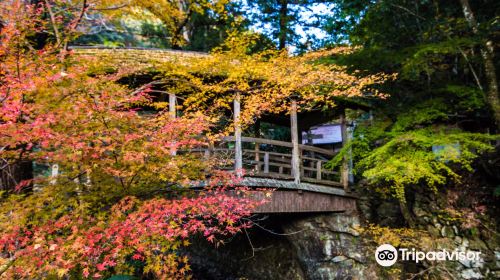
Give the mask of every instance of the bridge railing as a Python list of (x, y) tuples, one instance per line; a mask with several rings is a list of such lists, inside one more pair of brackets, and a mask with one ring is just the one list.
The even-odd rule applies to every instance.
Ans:
[[(293, 144), (289, 142), (250, 137), (241, 137), (242, 147), (242, 167), (245, 171), (245, 176), (270, 178), (279, 179), (294, 179), (292, 168), (292, 154)], [(342, 182), (341, 169), (337, 170), (332, 170), (325, 168), (326, 163), (337, 153), (329, 150), (307, 145), (299, 145), (300, 157), (300, 181), (314, 183), (325, 185), (342, 187)], [(203, 151), (205, 155), (211, 155), (218, 158), (218, 164), (220, 168), (228, 170), (234, 170), (235, 140), (234, 136), (228, 136), (215, 146), (207, 150)]]

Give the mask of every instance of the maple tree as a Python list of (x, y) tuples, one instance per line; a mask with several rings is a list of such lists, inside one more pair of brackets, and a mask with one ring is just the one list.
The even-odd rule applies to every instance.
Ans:
[[(240, 222), (241, 217), (248, 215), (257, 202), (242, 195), (230, 195), (224, 191), (238, 181), (229, 174), (211, 172), (213, 185), (200, 195), (187, 190), (165, 197), (165, 193), (187, 185), (194, 180), (205, 179), (205, 171), (211, 167), (197, 155), (182, 152), (173, 157), (172, 150), (184, 150), (206, 145), (203, 134), (210, 126), (210, 121), (200, 113), (185, 114), (182, 118), (173, 118), (163, 110), (154, 115), (142, 116), (138, 108), (152, 103), (147, 88), (133, 92), (115, 82), (118, 75), (91, 75), (86, 65), (65, 55), (65, 48), (61, 44), (65, 37), (49, 38), (41, 48), (35, 47), (33, 38), (54, 24), (63, 24), (52, 30), (74, 30), (74, 21), (61, 19), (47, 23), (42, 16), (48, 5), (29, 5), (19, 0), (1, 4), (3, 23), (0, 50), (1, 68), (0, 99), (2, 103), (0, 111), (0, 157), (7, 165), (26, 160), (49, 164), (58, 164), (62, 172), (57, 177), (41, 178), (18, 182), (15, 193), (2, 193), (0, 223), (0, 276), (8, 278), (24, 278), (80, 275), (84, 277), (101, 278), (117, 273), (155, 274), (160, 278), (182, 278), (189, 273), (188, 259), (178, 254), (178, 247), (189, 245), (188, 237), (199, 233), (211, 242), (221, 242), (220, 237), (236, 233), (249, 224)], [(72, 36), (69, 31), (58, 36)], [(133, 267), (140, 262), (140, 269)]]

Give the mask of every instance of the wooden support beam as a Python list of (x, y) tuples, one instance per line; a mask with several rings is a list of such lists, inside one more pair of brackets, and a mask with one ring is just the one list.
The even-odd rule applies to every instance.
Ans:
[[(255, 142), (254, 151), (255, 149), (255, 157), (254, 159), (257, 164), (256, 163), (255, 170), (256, 172), (260, 172), (260, 167), (261, 165), (259, 164), (260, 160), (260, 143)], [(254, 125), (254, 134), (255, 138), (260, 138), (260, 122), (261, 121), (257, 120)]]
[(264, 157), (264, 173), (269, 173), (269, 153), (267, 152), (265, 152)]
[(294, 179), (294, 183), (300, 183), (300, 156), (298, 132), (297, 106), (297, 101), (292, 99), (291, 104), (290, 112), (291, 126), (292, 152), (292, 174), (291, 174)]
[(319, 159), (316, 163), (316, 179), (318, 180), (322, 180), (322, 164), (320, 160)]
[(57, 182), (57, 178), (59, 174), (59, 166), (58, 164), (55, 164), (51, 165), (51, 176), (50, 184), (55, 185)]
[(174, 94), (168, 94), (169, 98), (169, 114), (174, 118), (176, 118), (176, 95)]
[[(349, 181), (348, 176), (349, 176), (348, 171), (349, 173), (348, 166), (348, 160), (347, 156), (344, 156), (342, 161), (341, 172), (341, 182), (345, 191), (349, 190), (348, 189), (348, 185)], [(341, 115), (340, 116), (341, 126), (342, 144), (343, 148), (347, 143), (347, 125), (345, 113), (345, 110), (343, 110)]]
[[(176, 113), (176, 95), (174, 94), (168, 94), (169, 98), (169, 113), (172, 118), (175, 119), (177, 114)], [(172, 156), (175, 156), (177, 152), (175, 148), (172, 148), (170, 153), (171, 153)]]
[(241, 172), (243, 167), (242, 162), (243, 162), (242, 158), (242, 154), (241, 123), (240, 119), (241, 109), (241, 104), (240, 106), (241, 98), (240, 93), (236, 93), (234, 100), (234, 113), (233, 111), (234, 117), (235, 139), (235, 170), (237, 171), (237, 175), (240, 176), (243, 174)]

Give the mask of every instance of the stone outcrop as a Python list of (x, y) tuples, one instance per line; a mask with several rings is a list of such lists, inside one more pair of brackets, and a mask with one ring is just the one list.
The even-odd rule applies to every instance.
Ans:
[(360, 242), (358, 229), (360, 226), (359, 218), (357, 213), (331, 213), (333, 214), (313, 215), (307, 217), (298, 219), (294, 219), (287, 223), (283, 224), (284, 232), (288, 233), (287, 238), (295, 250), (298, 259), (303, 269), (304, 273), (306, 279), (358, 279), (365, 278), (364, 271), (367, 260)]
[[(365, 235), (360, 234), (361, 228), (369, 223), (391, 227), (403, 227), (404, 223), (397, 201), (382, 198), (365, 191), (358, 201), (358, 212), (346, 213), (312, 214), (303, 215), (291, 214), (270, 216), (248, 232), (239, 235), (217, 249), (203, 241), (197, 241), (189, 252), (193, 267), (195, 279), (308, 279), (312, 280), (333, 279), (387, 279), (390, 275), (387, 269), (375, 264), (373, 247), (367, 246), (370, 242)], [(431, 269), (437, 264), (425, 261), (418, 264), (411, 262), (399, 262), (393, 267), (401, 273), (392, 276), (397, 279), (423, 271), (427, 271), (440, 279), (500, 279), (500, 237), (493, 227), (488, 229), (484, 226), (473, 228), (464, 227), (463, 220), (451, 218), (443, 214), (445, 199), (430, 195), (417, 193), (411, 200), (410, 211), (414, 216), (417, 227), (431, 237), (434, 249), (460, 250), (465, 252), (481, 251), (481, 259), (475, 262), (467, 261), (447, 261), (439, 264), (441, 269)]]

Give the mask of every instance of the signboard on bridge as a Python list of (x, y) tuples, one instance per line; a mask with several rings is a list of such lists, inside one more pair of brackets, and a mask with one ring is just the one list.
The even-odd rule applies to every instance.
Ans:
[(312, 127), (308, 132), (302, 132), (302, 144), (313, 144), (311, 145), (320, 144), (331, 144), (338, 143), (342, 142), (341, 124), (326, 124), (324, 125), (316, 126)]

